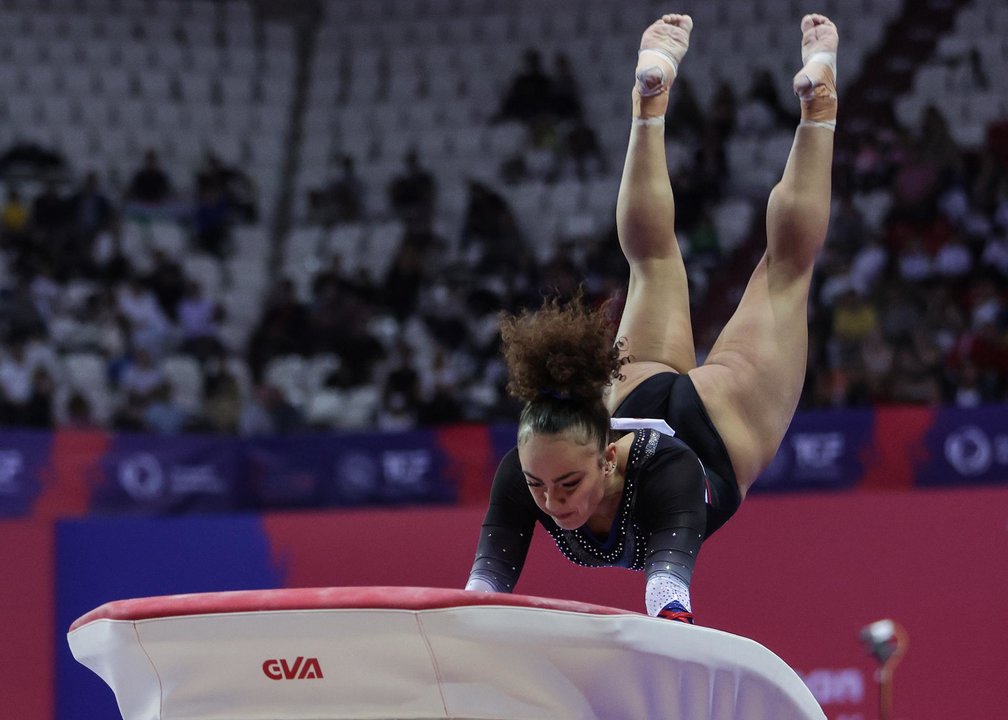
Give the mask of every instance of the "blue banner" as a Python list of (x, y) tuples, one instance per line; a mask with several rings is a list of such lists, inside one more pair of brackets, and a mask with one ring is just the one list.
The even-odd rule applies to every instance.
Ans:
[(796, 416), (784, 438), (773, 461), (760, 476), (752, 489), (759, 491), (810, 489), (840, 489), (853, 487), (864, 473), (863, 457), (866, 448), (870, 447), (874, 430), (874, 413), (869, 410), (857, 411), (816, 411), (803, 413)]
[(988, 406), (971, 409), (950, 408), (938, 413), (934, 423), (926, 435), (927, 458), (918, 471), (915, 484), (922, 486), (946, 486), (952, 484), (977, 484), (1000, 483), (1008, 481), (1008, 408), (1001, 406)]
[(235, 509), (239, 479), (240, 441), (204, 436), (177, 436), (169, 438), (147, 435), (122, 434), (116, 437), (101, 462), (101, 480), (92, 495), (92, 508), (99, 512), (135, 512), (161, 514), (194, 511), (221, 511)]
[(39, 431), (0, 432), (0, 518), (22, 517), (30, 514), (36, 500), (42, 491), (45, 473), (50, 464), (52, 449), (52, 433)]
[[(31, 515), (43, 495), (58, 514), (86, 512), (158, 514), (294, 508), (380, 506), (456, 502), (460, 468), (470, 467), (475, 432), (488, 457), (475, 480), (476, 495), (488, 492), (498, 460), (515, 445), (516, 425), (498, 424), (473, 428), (458, 437), (436, 431), (331, 433), (245, 439), (231, 437), (187, 435), (167, 437), (132, 434), (95, 434), (95, 442), (62, 442), (62, 434), (39, 431), (0, 432), (0, 519)], [(902, 487), (1008, 483), (1008, 405), (978, 408), (891, 408), (802, 412), (795, 417), (775, 457), (753, 488), (757, 491), (840, 490), (861, 485)]]

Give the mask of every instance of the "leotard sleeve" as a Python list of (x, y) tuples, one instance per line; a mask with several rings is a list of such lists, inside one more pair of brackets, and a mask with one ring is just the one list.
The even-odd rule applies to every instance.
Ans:
[(475, 558), (466, 586), (467, 590), (502, 592), (512, 592), (522, 570), (536, 522), (538, 510), (527, 488), (515, 447), (500, 462), (493, 481), (489, 506), (482, 525)]

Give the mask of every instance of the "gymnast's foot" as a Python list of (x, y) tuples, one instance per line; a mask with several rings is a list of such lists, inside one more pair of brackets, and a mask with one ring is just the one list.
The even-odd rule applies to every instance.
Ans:
[(634, 116), (640, 118), (664, 117), (668, 103), (668, 92), (677, 74), (679, 65), (688, 49), (690, 35), (693, 25), (692, 19), (688, 15), (666, 14), (647, 28), (642, 35), (636, 71), (636, 83), (634, 89)]
[(802, 36), (802, 55), (803, 67), (794, 77), (793, 83), (794, 91), (801, 103), (802, 124), (835, 129), (837, 110), (837, 90), (836, 86), (838, 35), (836, 27), (827, 17), (817, 14), (805, 15), (801, 22)]

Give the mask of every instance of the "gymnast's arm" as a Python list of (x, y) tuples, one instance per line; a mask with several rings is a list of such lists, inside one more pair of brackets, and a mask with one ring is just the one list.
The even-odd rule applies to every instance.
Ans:
[(656, 455), (648, 468), (648, 481), (642, 484), (638, 501), (644, 526), (649, 528), (644, 568), (647, 578), (645, 602), (649, 615), (692, 623), (690, 585), (694, 566), (705, 534), (706, 524), (706, 472), (696, 455), (683, 443), (677, 442)]
[(526, 557), (536, 521), (536, 506), (527, 488), (516, 448), (505, 455), (498, 467), (492, 486), (489, 506), (483, 522), (474, 563), (465, 587), (469, 590), (489, 592), (512, 592), (520, 574)]

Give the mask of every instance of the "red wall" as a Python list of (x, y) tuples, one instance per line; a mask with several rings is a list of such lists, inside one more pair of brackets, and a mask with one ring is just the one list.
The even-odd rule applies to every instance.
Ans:
[(53, 716), (53, 666), (52, 649), (54, 641), (53, 570), (53, 529), (50, 521), (0, 521), (0, 637), (4, 643), (0, 654), (0, 719), (27, 718), (44, 720)]

